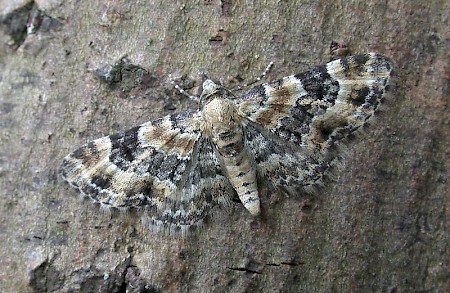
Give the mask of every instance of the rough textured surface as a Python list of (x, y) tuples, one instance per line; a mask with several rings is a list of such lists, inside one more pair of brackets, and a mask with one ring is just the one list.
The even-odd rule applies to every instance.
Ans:
[[(450, 288), (448, 216), (450, 163), (449, 66), (449, 1), (332, 1), (151, 1), (70, 2), (53, 0), (37, 2), (37, 11), (25, 1), (0, 1), (0, 244), (0, 292), (125, 292), (257, 292), (448, 292)], [(82, 204), (75, 193), (55, 175), (62, 158), (73, 149), (92, 139), (134, 126), (169, 113), (195, 107), (193, 103), (173, 90), (167, 79), (169, 72), (179, 77), (183, 87), (191, 87), (199, 83), (197, 72), (202, 71), (229, 84), (237, 80), (251, 81), (272, 60), (276, 64), (267, 78), (272, 79), (303, 71), (310, 66), (327, 62), (330, 42), (344, 39), (349, 50), (355, 53), (376, 51), (392, 58), (397, 64), (397, 85), (383, 112), (370, 128), (370, 134), (353, 144), (335, 182), (331, 182), (312, 200), (288, 199), (269, 190), (262, 190), (263, 211), (261, 219), (253, 219), (241, 208), (218, 214), (214, 222), (187, 239), (170, 238), (144, 230), (136, 214), (109, 214), (90, 204)], [(35, 34), (27, 34), (27, 24)]]

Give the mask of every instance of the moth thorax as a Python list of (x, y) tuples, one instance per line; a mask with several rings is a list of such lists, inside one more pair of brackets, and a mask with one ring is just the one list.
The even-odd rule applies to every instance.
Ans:
[(203, 117), (205, 121), (208, 125), (211, 131), (218, 131), (232, 127), (233, 124), (237, 123), (238, 118), (236, 114), (237, 110), (233, 102), (225, 98), (218, 97), (214, 98), (205, 105), (203, 109)]

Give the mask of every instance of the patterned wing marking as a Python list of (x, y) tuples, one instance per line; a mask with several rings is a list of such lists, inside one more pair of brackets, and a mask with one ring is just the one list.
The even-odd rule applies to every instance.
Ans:
[(122, 208), (136, 207), (144, 209), (147, 222), (159, 226), (168, 231), (185, 231), (191, 226), (201, 224), (203, 220), (217, 204), (227, 203), (234, 192), (227, 178), (223, 175), (209, 139), (201, 136), (200, 126), (202, 121), (199, 112), (186, 112), (175, 115), (167, 116), (120, 133), (95, 140), (75, 151), (64, 159), (61, 171), (63, 178), (87, 196), (104, 206)]
[(372, 53), (362, 55), (358, 55), (334, 61), (322, 66), (316, 67), (304, 73), (286, 77), (280, 80), (258, 86), (244, 93), (241, 98), (236, 100), (240, 115), (251, 121), (261, 125), (268, 130), (287, 141), (300, 145), (324, 150), (336, 141), (347, 136), (364, 124), (366, 120), (370, 118), (379, 105), (392, 70), (392, 64), (386, 57)]
[(312, 131), (308, 138), (315, 144), (322, 143), (322, 146), (328, 146), (347, 136), (360, 128), (370, 119), (379, 107), (381, 103), (392, 72), (392, 62), (383, 56), (372, 53), (353, 56), (325, 64), (329, 77), (339, 82), (339, 89), (335, 104), (334, 106), (329, 108), (322, 116), (318, 116), (313, 122), (311, 127)]
[(253, 88), (242, 95), (242, 100), (235, 100), (244, 119), (246, 142), (256, 159), (259, 172), (264, 176), (270, 178), (275, 185), (291, 194), (298, 193), (298, 188), (313, 189), (314, 185), (321, 184), (327, 171), (334, 162), (333, 149), (338, 142), (347, 137), (367, 122), (379, 106), (391, 73), (392, 65), (390, 61), (381, 55), (371, 53), (337, 60), (322, 66), (316, 67), (306, 72)]
[(123, 132), (92, 141), (64, 158), (61, 170), (63, 178), (86, 195), (105, 206), (118, 207), (137, 207), (158, 202), (174, 193), (191, 158), (195, 143), (200, 136), (199, 121), (199, 115), (189, 112), (185, 112), (177, 115), (168, 116), (151, 122), (146, 123)]
[(169, 234), (180, 231), (183, 233), (192, 226), (197, 226), (202, 224), (204, 218), (211, 215), (214, 209), (218, 204), (225, 205), (229, 203), (231, 198), (235, 192), (222, 170), (213, 150), (212, 144), (208, 138), (201, 137), (198, 142), (193, 153), (194, 154), (187, 171), (184, 174), (179, 186), (179, 190), (169, 198), (157, 205), (147, 207), (146, 221), (154, 227), (167, 229)]
[(322, 184), (325, 173), (332, 163), (331, 156), (320, 151), (308, 148), (303, 148), (299, 149), (299, 146), (292, 143), (281, 140), (273, 133), (264, 128), (263, 126), (247, 120), (244, 127), (246, 144), (254, 157), (257, 165), (257, 169), (260, 178), (268, 179), (276, 188), (293, 196), (299, 193), (299, 188), (309, 192), (314, 190), (316, 186)]

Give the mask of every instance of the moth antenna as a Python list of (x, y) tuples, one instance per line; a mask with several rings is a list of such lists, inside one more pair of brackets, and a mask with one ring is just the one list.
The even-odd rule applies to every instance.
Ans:
[(243, 85), (239, 86), (234, 89), (231, 90), (234, 91), (242, 90), (242, 89), (254, 84), (258, 82), (266, 76), (269, 70), (270, 70), (274, 63), (272, 60), (266, 67), (260, 76), (259, 75), (256, 79), (249, 83), (247, 83)]
[(174, 87), (175, 89), (179, 91), (179, 93), (183, 95), (196, 102), (199, 102), (200, 100), (201, 99), (197, 96), (189, 94), (188, 92), (183, 89), (177, 84), (176, 83), (172, 75), (170, 73), (169, 76), (168, 76), (171, 83)]

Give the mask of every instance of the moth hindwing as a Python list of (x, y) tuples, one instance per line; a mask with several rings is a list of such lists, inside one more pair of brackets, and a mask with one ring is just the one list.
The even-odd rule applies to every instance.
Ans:
[(119, 133), (94, 140), (65, 157), (61, 169), (62, 177), (83, 194), (106, 207), (129, 208), (140, 208), (149, 222), (170, 231), (185, 231), (191, 227), (200, 225), (216, 206), (226, 204), (236, 194), (246, 209), (254, 216), (260, 214), (260, 200), (256, 177), (266, 178), (280, 191), (292, 195), (298, 194), (300, 190), (308, 190), (321, 183), (329, 167), (338, 155), (335, 145), (345, 142), (347, 137), (369, 121), (380, 104), (391, 75), (392, 63), (386, 57), (373, 53), (369, 53), (336, 60), (325, 65), (312, 68), (308, 71), (254, 87), (236, 97), (230, 91), (208, 79), (203, 82), (203, 91), (199, 98), (199, 109), (166, 116)]

